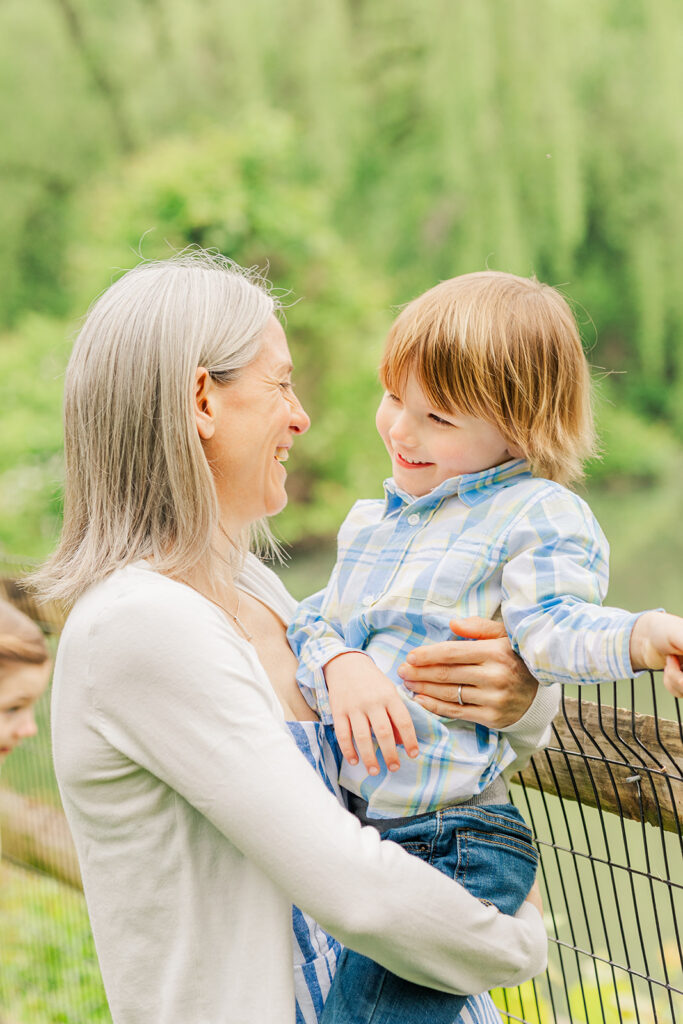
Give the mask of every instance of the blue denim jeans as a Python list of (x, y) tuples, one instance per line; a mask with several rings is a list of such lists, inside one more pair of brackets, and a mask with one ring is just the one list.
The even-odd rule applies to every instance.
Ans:
[[(494, 904), (504, 913), (513, 914), (519, 909), (534, 881), (538, 858), (530, 830), (515, 807), (510, 803), (479, 806), (466, 805), (419, 816), (383, 832), (383, 838), (392, 840), (456, 880), (482, 901)], [(453, 1024), (466, 1001), (466, 997), (451, 995), (405, 981), (369, 959), (349, 949), (343, 949), (324, 1009), (320, 1024)], [(419, 925), (417, 921), (415, 940), (419, 943)]]

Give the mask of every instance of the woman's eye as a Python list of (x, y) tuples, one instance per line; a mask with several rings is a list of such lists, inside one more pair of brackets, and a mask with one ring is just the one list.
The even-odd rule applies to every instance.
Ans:
[(286, 391), (293, 390), (293, 382), (291, 381), (284, 381), (280, 382), (280, 387), (284, 390)]

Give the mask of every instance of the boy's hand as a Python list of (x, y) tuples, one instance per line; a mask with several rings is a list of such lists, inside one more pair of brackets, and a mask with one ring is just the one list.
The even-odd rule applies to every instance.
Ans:
[(676, 697), (683, 697), (683, 618), (662, 612), (646, 612), (637, 619), (632, 631), (630, 641), (630, 656), (632, 665), (635, 670), (646, 669), (664, 669), (663, 681), (666, 688)]
[(417, 756), (418, 746), (414, 727), (409, 712), (396, 687), (376, 666), (369, 656), (356, 652), (349, 652), (338, 656), (326, 664), (324, 668), (334, 726), (341, 751), (350, 764), (357, 764), (359, 755), (369, 774), (378, 775), (379, 768), (372, 737), (373, 733), (389, 770), (396, 771), (400, 765), (396, 744), (402, 744), (411, 758)]

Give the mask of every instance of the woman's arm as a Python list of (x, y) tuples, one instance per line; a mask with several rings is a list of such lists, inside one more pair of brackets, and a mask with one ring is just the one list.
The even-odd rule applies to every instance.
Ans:
[(514, 985), (538, 973), (545, 966), (546, 940), (541, 918), (530, 904), (515, 917), (506, 917), (475, 899), (460, 886), (359, 823), (339, 806), (291, 741), (273, 693), (253, 650), (235, 636), (223, 615), (191, 591), (183, 592), (182, 597), (161, 604), (145, 598), (111, 611), (98, 632), (90, 663), (98, 665), (95, 683), (99, 727), (115, 747), (183, 797), (277, 884), (290, 900), (307, 911), (338, 939), (414, 982), (449, 991), (473, 993), (498, 985)]

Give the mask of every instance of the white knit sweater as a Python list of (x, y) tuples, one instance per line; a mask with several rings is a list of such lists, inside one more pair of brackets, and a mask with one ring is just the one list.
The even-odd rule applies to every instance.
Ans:
[[(62, 633), (53, 685), (53, 740), (57, 777), (78, 852), (98, 955), (114, 1024), (292, 1024), (294, 1017), (291, 942), (291, 902), (306, 910), (340, 940), (413, 981), (456, 992), (478, 992), (498, 984), (513, 985), (541, 971), (545, 964), (546, 940), (539, 913), (527, 903), (514, 919), (485, 906), (449, 879), (357, 822), (330, 794), (291, 741), (280, 706), (252, 646), (238, 635), (221, 611), (196, 592), (137, 563), (91, 588), (76, 604)], [(238, 583), (288, 621), (295, 604), (274, 574), (250, 556)]]

